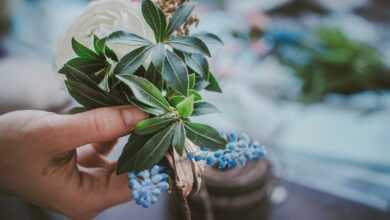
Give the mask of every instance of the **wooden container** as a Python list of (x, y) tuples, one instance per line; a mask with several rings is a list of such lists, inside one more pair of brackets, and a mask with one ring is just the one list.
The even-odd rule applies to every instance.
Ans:
[[(264, 220), (268, 218), (271, 208), (270, 195), (275, 182), (275, 179), (272, 172), (272, 167), (269, 161), (262, 160), (248, 163), (245, 167), (223, 172), (215, 169), (206, 169), (204, 177), (204, 183), (200, 193), (190, 198), (190, 205), (193, 220)], [(175, 219), (182, 219), (181, 213), (175, 213), (175, 201), (172, 203)]]

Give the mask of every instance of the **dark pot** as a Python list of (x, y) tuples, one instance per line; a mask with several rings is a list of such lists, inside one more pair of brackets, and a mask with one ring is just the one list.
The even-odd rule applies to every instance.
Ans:
[[(274, 185), (275, 181), (272, 171), (272, 167), (269, 161), (263, 160), (249, 163), (244, 167), (222, 172), (215, 169), (207, 169), (204, 176), (204, 183), (200, 193), (190, 198), (190, 205), (193, 220), (235, 220), (239, 219), (246, 220), (260, 220), (267, 219), (271, 209), (270, 194)], [(180, 213), (174, 211), (179, 210), (174, 200), (172, 206), (176, 219), (184, 219)]]

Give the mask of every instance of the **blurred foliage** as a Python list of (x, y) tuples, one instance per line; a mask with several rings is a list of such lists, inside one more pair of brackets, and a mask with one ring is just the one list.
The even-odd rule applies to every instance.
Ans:
[(303, 82), (302, 93), (301, 99), (305, 102), (314, 102), (319, 101), (326, 95), (332, 93), (343, 94), (347, 95), (369, 90), (374, 91), (386, 90), (390, 88), (390, 72), (387, 71), (379, 53), (373, 48), (366, 44), (350, 39), (346, 34), (335, 28), (320, 28), (307, 36), (303, 36), (298, 39), (296, 33), (278, 33), (268, 34), (269, 38), (274, 45), (274, 51), (276, 55), (282, 63), (290, 67), (293, 71)]

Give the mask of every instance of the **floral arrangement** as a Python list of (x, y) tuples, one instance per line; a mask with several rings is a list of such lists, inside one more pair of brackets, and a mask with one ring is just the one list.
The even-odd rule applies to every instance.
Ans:
[(156, 2), (145, 0), (140, 2), (127, 0), (101, 0), (92, 4), (70, 29), (58, 48), (56, 64), (63, 67), (58, 71), (65, 76), (65, 83), (69, 92), (82, 107), (77, 108), (75, 112), (108, 106), (133, 105), (150, 114), (150, 118), (139, 123), (131, 134), (118, 162), (117, 173), (122, 175), (127, 172), (134, 199), (139, 206), (148, 207), (156, 202), (163, 191), (175, 192), (182, 199), (184, 207), (188, 207), (185, 199), (200, 188), (201, 180), (201, 172), (205, 164), (222, 169), (233, 168), (238, 165), (244, 166), (247, 161), (261, 159), (264, 155), (263, 147), (253, 141), (246, 135), (224, 134), (206, 124), (192, 122), (192, 117), (207, 114), (220, 112), (214, 105), (205, 101), (200, 92), (204, 90), (221, 93), (221, 88), (217, 80), (210, 70), (207, 58), (211, 56), (209, 44), (222, 44), (221, 38), (208, 32), (189, 35), (190, 27), (198, 22), (197, 18), (191, 15), (196, 5), (188, 1), (161, 0)]

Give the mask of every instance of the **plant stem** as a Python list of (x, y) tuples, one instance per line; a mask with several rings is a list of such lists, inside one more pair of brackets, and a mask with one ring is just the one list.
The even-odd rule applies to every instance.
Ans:
[(191, 211), (187, 198), (185, 198), (181, 189), (181, 188), (176, 185), (176, 193), (178, 200), (179, 201), (181, 210), (185, 220), (192, 220)]

